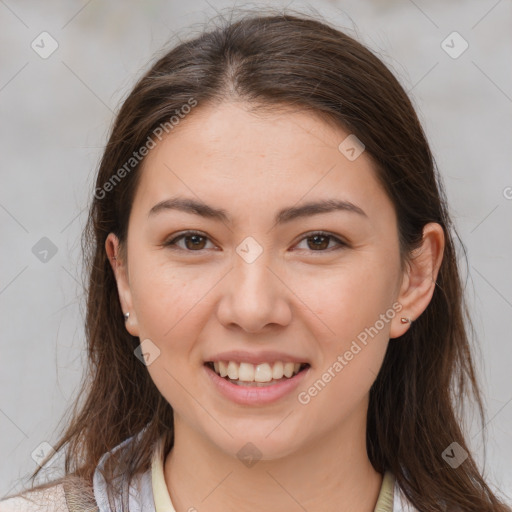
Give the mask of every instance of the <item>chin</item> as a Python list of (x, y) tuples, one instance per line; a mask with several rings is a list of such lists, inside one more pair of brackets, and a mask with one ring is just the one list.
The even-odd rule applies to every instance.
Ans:
[[(254, 463), (253, 461), (264, 460), (268, 461), (281, 459), (300, 450), (301, 445), (305, 445), (308, 440), (298, 438), (296, 430), (292, 431), (281, 427), (275, 428), (283, 418), (281, 417), (272, 422), (266, 421), (259, 425), (257, 421), (252, 420), (252, 426), (238, 425), (230, 422), (229, 432), (234, 436), (220, 434), (218, 431), (211, 438), (206, 432), (205, 434), (215, 446), (229, 456), (238, 459), (249, 467)], [(272, 427), (268, 428), (270, 423), (272, 423)]]

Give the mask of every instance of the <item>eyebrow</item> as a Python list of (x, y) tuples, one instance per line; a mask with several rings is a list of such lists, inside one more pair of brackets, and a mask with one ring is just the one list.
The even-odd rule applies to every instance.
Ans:
[[(282, 224), (296, 219), (329, 212), (338, 211), (343, 211), (355, 213), (368, 218), (366, 213), (358, 206), (348, 201), (336, 199), (325, 199), (317, 201), (310, 202), (297, 206), (287, 207), (280, 210), (276, 215), (274, 221), (275, 224)], [(176, 210), (193, 214), (230, 224), (232, 220), (230, 216), (226, 210), (215, 208), (204, 203), (190, 198), (174, 197), (162, 201), (154, 205), (150, 210), (148, 214), (149, 218), (163, 211)]]

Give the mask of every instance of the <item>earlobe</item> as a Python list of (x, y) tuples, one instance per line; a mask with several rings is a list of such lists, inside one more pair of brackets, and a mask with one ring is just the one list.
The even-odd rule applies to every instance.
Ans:
[(120, 256), (119, 245), (119, 240), (115, 234), (109, 233), (105, 242), (105, 249), (115, 276), (120, 303), (123, 314), (123, 318), (127, 331), (133, 336), (139, 336), (138, 330), (138, 326), (135, 313), (133, 307), (131, 291), (129, 283), (126, 264)]
[(397, 300), (402, 306), (400, 313), (392, 321), (390, 332), (390, 338), (395, 338), (401, 336), (410, 328), (412, 323), (422, 314), (429, 304), (434, 293), (438, 274), (442, 261), (444, 246), (444, 231), (441, 225), (437, 223), (427, 223), (423, 229), (423, 238), (421, 246), (411, 253), (406, 265), (399, 294)]

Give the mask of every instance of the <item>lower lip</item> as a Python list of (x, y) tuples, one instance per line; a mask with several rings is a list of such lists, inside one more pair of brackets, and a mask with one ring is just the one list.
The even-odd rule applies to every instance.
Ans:
[(220, 393), (235, 403), (242, 405), (263, 405), (272, 403), (291, 393), (300, 383), (304, 379), (310, 368), (308, 367), (290, 378), (283, 379), (283, 381), (267, 386), (247, 386), (234, 384), (219, 375), (205, 364), (204, 369)]

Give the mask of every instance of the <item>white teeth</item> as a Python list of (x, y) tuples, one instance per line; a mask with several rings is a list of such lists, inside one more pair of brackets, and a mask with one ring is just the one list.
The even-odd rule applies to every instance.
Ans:
[(221, 361), (219, 361), (218, 364), (218, 373), (219, 373), (221, 377), (226, 377), (228, 373), (227, 372), (227, 365), (225, 362)]
[(282, 378), (284, 374), (283, 367), (283, 363), (279, 361), (275, 363), (274, 363), (273, 367), (272, 374), (273, 379), (280, 379)]
[(227, 374), (229, 378), (234, 380), (238, 379), (238, 371), (239, 365), (236, 363), (231, 361), (228, 363), (227, 370)]
[(290, 362), (288, 362), (284, 364), (284, 375), (288, 378), (289, 378), (293, 375), (294, 369), (294, 363)]
[(254, 365), (247, 363), (240, 363), (238, 370), (238, 378), (240, 381), (249, 382), (254, 381), (255, 371)]
[(272, 364), (266, 363), (262, 363), (255, 365), (245, 362), (240, 363), (233, 361), (215, 361), (213, 365), (215, 372), (222, 377), (227, 377), (232, 380), (237, 380), (240, 382), (246, 382), (267, 383), (273, 380), (279, 380), (285, 377), (290, 378), (299, 372), (301, 364), (299, 363), (277, 361)]
[(270, 382), (273, 376), (272, 373), (272, 369), (268, 363), (263, 363), (256, 366), (255, 371), (254, 377), (254, 381), (259, 382)]

